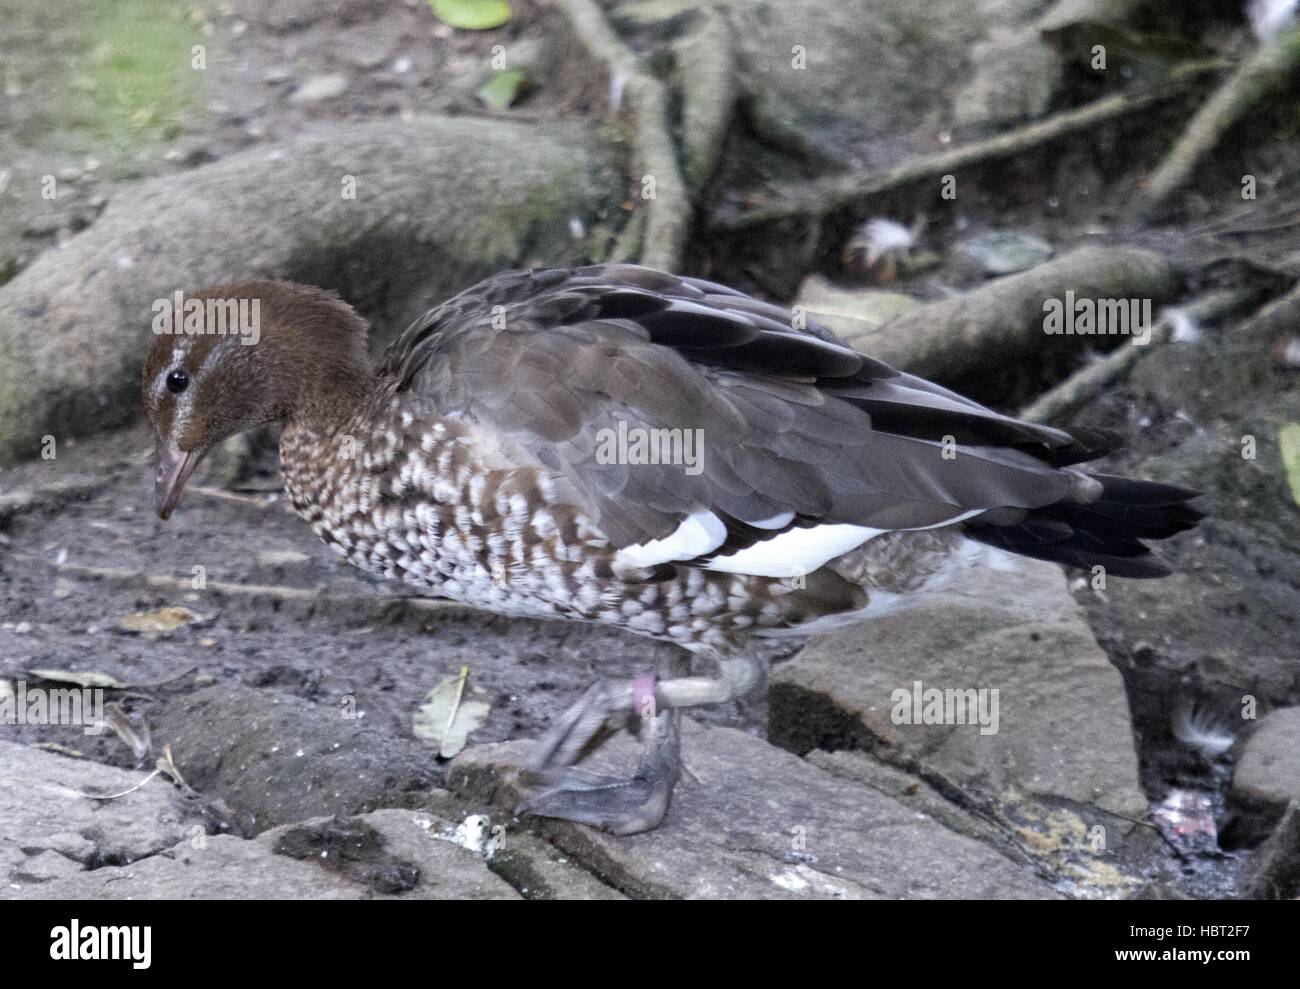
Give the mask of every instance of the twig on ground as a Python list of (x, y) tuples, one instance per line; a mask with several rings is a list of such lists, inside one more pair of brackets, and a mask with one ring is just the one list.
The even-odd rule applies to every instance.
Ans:
[(887, 171), (862, 170), (785, 186), (776, 199), (742, 212), (718, 211), (711, 219), (711, 227), (721, 230), (737, 230), (792, 217), (822, 216), (875, 195), (975, 166), (999, 161), (1050, 142), (1147, 110), (1184, 93), (1200, 75), (1203, 68), (1174, 75), (1169, 85), (1157, 91), (1136, 95), (1118, 93), (1077, 109), (1066, 111), (992, 138), (912, 160)]
[(1198, 164), (1218, 145), (1226, 133), (1250, 111), (1283, 87), (1300, 68), (1300, 28), (1294, 28), (1262, 43), (1255, 53), (1238, 67), (1192, 118), (1177, 141), (1149, 179), (1143, 195), (1148, 210), (1159, 210), (1189, 181)]
[[(640, 59), (615, 33), (600, 7), (592, 0), (551, 0), (567, 18), (575, 34), (591, 56), (605, 66), (612, 80), (619, 84), (632, 109), (632, 133), (634, 148), (643, 177), (634, 183), (639, 201), (645, 205), (647, 214), (641, 253), (642, 264), (673, 271), (678, 267), (691, 213), (691, 205), (669, 129), (667, 96), (663, 84), (642, 68)], [(646, 190), (642, 179), (653, 179), (653, 195)]]
[(72, 791), (84, 799), (107, 801), (119, 799), (137, 791), (164, 772), (161, 768), (156, 768), (138, 783), (127, 789), (116, 793), (104, 794), (95, 794), (77, 790)]
[(154, 770), (136, 784), (120, 792), (108, 794), (96, 794), (75, 790), (71, 791), (84, 799), (105, 801), (119, 799), (139, 790), (159, 775), (165, 775), (187, 796), (193, 797), (198, 795), (182, 776), (172, 757), (171, 746), (166, 745), (163, 754), (157, 758)]
[(1254, 201), (1256, 202), (1243, 204), (1247, 207), (1225, 216), (1218, 216), (1199, 224), (1185, 228), (1186, 233), (1192, 235), (1205, 235), (1217, 237), (1254, 234), (1288, 228), (1300, 223), (1300, 202), (1283, 203)]

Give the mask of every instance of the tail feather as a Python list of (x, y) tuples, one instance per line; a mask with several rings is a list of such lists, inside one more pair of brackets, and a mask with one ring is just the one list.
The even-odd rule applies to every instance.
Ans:
[(1061, 502), (1029, 511), (1021, 520), (1005, 525), (980, 524), (978, 518), (965, 525), (967, 535), (971, 538), (1017, 554), (1087, 569), (1100, 565), (1115, 576), (1142, 578), (1166, 576), (1171, 571), (1155, 558), (1143, 540), (1160, 540), (1194, 527), (1204, 514), (1186, 503), (1198, 493), (1174, 486), (1107, 475), (1088, 475), (1101, 484), (1101, 494), (1089, 504)]

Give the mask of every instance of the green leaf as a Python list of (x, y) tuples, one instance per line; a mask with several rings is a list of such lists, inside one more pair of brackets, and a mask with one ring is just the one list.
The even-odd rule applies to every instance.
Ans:
[(436, 686), (426, 698), (426, 703), (416, 710), (413, 720), (413, 734), (439, 747), (438, 756), (451, 759), (465, 747), (468, 735), (484, 723), (490, 710), (490, 705), (482, 701), (463, 698), (470, 668), (465, 666), (459, 675), (448, 677)]
[(1285, 474), (1293, 500), (1300, 506), (1300, 423), (1287, 423), (1279, 432), (1279, 445)]
[(509, 21), (512, 15), (511, 7), (503, 0), (428, 0), (435, 17), (453, 27), (468, 30), (486, 30), (499, 27)]
[(503, 111), (509, 108), (519, 96), (526, 83), (526, 76), (522, 70), (512, 69), (498, 72), (475, 92), (478, 98), (492, 110)]

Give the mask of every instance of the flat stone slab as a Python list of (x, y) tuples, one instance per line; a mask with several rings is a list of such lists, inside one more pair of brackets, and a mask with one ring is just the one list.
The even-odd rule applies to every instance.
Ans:
[(13, 898), (64, 899), (518, 899), (521, 895), (490, 869), (481, 854), (438, 837), (454, 828), (451, 822), (417, 812), (389, 809), (353, 818), (322, 818), (274, 829), (251, 841), (222, 835), (189, 840), (130, 865), (106, 867), (40, 883), (12, 883), (7, 893)]
[(1246, 740), (1234, 772), (1231, 793), (1233, 800), (1249, 809), (1274, 819), (1279, 817), (1290, 801), (1300, 801), (1300, 707), (1278, 709), (1265, 716)]
[(527, 899), (564, 900), (626, 900), (627, 896), (588, 871), (569, 855), (538, 836), (516, 829), (508, 830), (495, 856), (489, 861), (490, 868)]
[[(689, 721), (684, 726), (683, 755), (687, 770), (661, 827), (646, 834), (618, 837), (567, 822), (538, 821), (539, 830), (560, 848), (603, 879), (632, 897), (761, 899), (994, 898), (1045, 898), (1057, 895), (1049, 885), (989, 847), (955, 832), (877, 791), (838, 778), (745, 732), (728, 728), (705, 728)], [(512, 811), (519, 799), (518, 768), (534, 743), (519, 741), (472, 747), (459, 755), (449, 767), (449, 786), (465, 798)], [(585, 768), (626, 772), (635, 762), (635, 740), (620, 733), (583, 764)]]
[[(36, 882), (111, 863), (129, 863), (155, 854), (204, 831), (203, 819), (162, 776), (129, 793), (148, 773), (123, 769), (0, 740), (0, 889), (11, 884)], [(120, 795), (114, 799), (93, 799), (85, 795)]]
[(1243, 897), (1255, 899), (1294, 899), (1300, 896), (1300, 801), (1291, 801), (1272, 834), (1250, 857), (1242, 883)]
[[(1096, 642), (1056, 565), (1018, 558), (1016, 572), (977, 568), (961, 579), (959, 591), (914, 609), (813, 639), (801, 654), (773, 669), (769, 690), (769, 733), (774, 743), (803, 754), (814, 749), (865, 748), (928, 779), (954, 786), (978, 800), (1004, 801), (1024, 796), (1068, 801), (1132, 818), (1144, 816), (1147, 805), (1139, 786), (1137, 759), (1123, 680)], [(985, 714), (998, 713), (979, 724), (978, 710), (967, 710), (965, 723), (955, 723), (962, 709), (950, 707), (946, 723), (931, 723), (923, 703), (919, 724), (911, 698), (932, 688), (942, 691), (985, 690)], [(1117, 817), (1107, 823), (1123, 833), (1132, 828)]]

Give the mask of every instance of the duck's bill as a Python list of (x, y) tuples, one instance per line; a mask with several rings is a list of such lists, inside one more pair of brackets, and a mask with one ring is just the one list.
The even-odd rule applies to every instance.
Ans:
[(178, 501), (186, 482), (202, 457), (202, 451), (181, 451), (169, 440), (160, 436), (156, 438), (155, 455), (155, 503), (160, 519), (167, 520)]

